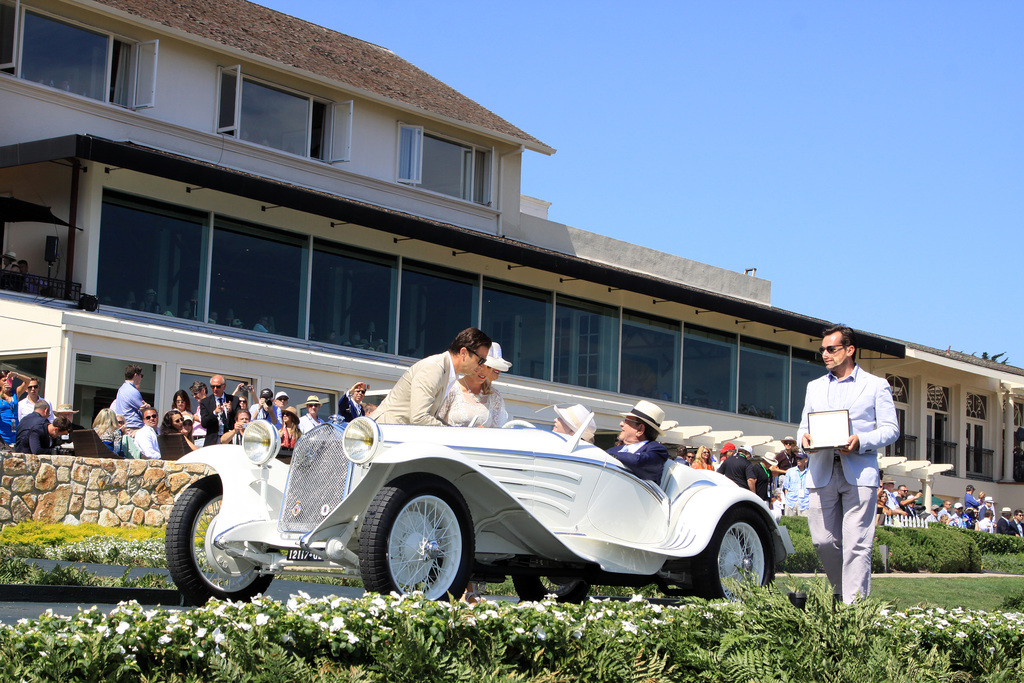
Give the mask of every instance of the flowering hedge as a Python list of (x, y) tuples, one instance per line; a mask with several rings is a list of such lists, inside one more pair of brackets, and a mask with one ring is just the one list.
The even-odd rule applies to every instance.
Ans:
[(826, 681), (879, 680), (910, 681), (949, 680), (958, 672), (957, 680), (1022, 680), (1024, 671), (1021, 655), (1024, 619), (1020, 614), (914, 609), (894, 613), (878, 600), (835, 608), (826, 589), (812, 592), (806, 611), (796, 610), (776, 590), (756, 589), (736, 603), (694, 601), (668, 607), (637, 599), (629, 602), (591, 601), (579, 606), (553, 603), (433, 603), (417, 597), (367, 595), (359, 599), (293, 597), (287, 604), (259, 597), (251, 603), (216, 602), (190, 611), (145, 609), (128, 602), (105, 615), (94, 608), (67, 618), (51, 615), (0, 628), (0, 669), (7, 680), (243, 680), (484, 681), (759, 680)]

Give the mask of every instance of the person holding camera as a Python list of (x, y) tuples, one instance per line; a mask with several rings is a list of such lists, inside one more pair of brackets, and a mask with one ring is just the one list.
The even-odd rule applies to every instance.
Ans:
[(238, 410), (235, 416), (235, 422), (233, 428), (225, 432), (220, 438), (220, 444), (230, 444), (241, 445), (244, 432), (250, 421), (250, 415), (247, 411)]
[(249, 411), (252, 420), (266, 420), (279, 429), (281, 426), (278, 419), (277, 411), (275, 411), (273, 403), (274, 399), (274, 392), (270, 389), (265, 387), (260, 393), (258, 404), (253, 406)]

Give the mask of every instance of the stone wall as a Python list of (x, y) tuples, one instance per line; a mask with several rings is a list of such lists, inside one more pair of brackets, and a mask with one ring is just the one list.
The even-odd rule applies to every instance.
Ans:
[(32, 455), (0, 453), (0, 528), (26, 520), (71, 523), (97, 523), (103, 526), (163, 526), (168, 519), (176, 495), (184, 488), (210, 471), (207, 466), (158, 460), (124, 460), (85, 458), (66, 455)]

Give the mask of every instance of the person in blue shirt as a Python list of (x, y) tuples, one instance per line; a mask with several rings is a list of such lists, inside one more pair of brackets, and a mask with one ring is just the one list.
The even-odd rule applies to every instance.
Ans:
[[(964, 501), (964, 506), (967, 508), (973, 508), (977, 509), (981, 507), (982, 503), (978, 498), (974, 496), (975, 486), (968, 484), (965, 490)], [(984, 499), (984, 491), (981, 494), (981, 499)]]
[(806, 517), (810, 499), (807, 481), (807, 469), (808, 457), (806, 453), (796, 452), (796, 465), (788, 469), (783, 479), (782, 488), (785, 504), (785, 515)]
[(119, 389), (115, 401), (111, 407), (117, 415), (124, 415), (126, 423), (125, 434), (132, 435), (143, 427), (142, 410), (150, 406), (142, 396), (140, 389), (143, 377), (142, 368), (136, 364), (128, 364), (125, 370), (125, 380)]

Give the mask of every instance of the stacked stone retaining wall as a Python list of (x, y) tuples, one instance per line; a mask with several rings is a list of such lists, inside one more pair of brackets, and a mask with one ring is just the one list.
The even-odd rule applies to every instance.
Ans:
[(102, 526), (161, 526), (166, 523), (177, 494), (194, 481), (211, 472), (207, 466), (159, 460), (126, 460), (87, 458), (64, 455), (32, 455), (0, 453), (0, 528), (27, 520), (70, 523), (96, 523)]

